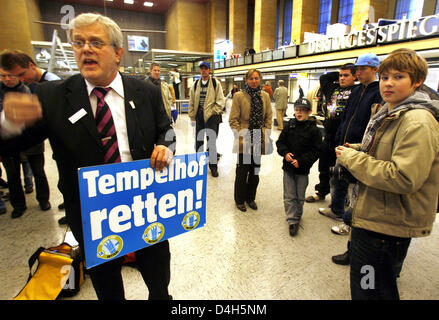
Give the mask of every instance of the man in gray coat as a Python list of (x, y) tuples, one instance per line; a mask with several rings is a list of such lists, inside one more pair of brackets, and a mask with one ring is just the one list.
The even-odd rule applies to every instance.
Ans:
[(276, 116), (278, 124), (278, 128), (279, 130), (283, 130), (283, 119), (286, 113), (287, 108), (288, 104), (288, 89), (284, 86), (284, 82), (283, 80), (279, 80), (278, 82), (278, 86), (275, 90), (273, 96), (275, 102)]

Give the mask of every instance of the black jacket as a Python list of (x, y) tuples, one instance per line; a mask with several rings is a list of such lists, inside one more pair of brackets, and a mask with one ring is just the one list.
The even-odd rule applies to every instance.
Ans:
[[(286, 126), (282, 131), (276, 143), (278, 154), (283, 157), (283, 169), (295, 174), (300, 174), (305, 175), (309, 174), (310, 169), (314, 163), (318, 160), (322, 143), (322, 139), (320, 131), (317, 127), (315, 119), (313, 117), (305, 121), (298, 121), (295, 119), (290, 119)], [(288, 153), (292, 153), (299, 164), (299, 168), (296, 168), (285, 160), (285, 155)]]
[[(63, 191), (67, 219), (70, 227), (76, 239), (82, 243), (82, 228), (78, 176), (77, 172), (80, 167), (92, 166), (104, 164), (104, 150), (100, 142), (83, 75), (75, 75), (65, 80), (45, 82), (38, 85), (36, 91), (42, 106), (43, 116), (35, 125), (24, 130), (20, 136), (0, 141), (0, 155), (23, 150), (36, 143), (49, 139), (59, 171), (60, 186)], [(146, 159), (150, 157), (156, 144), (170, 146), (175, 140), (170, 122), (162, 103), (160, 89), (150, 83), (122, 75), (124, 88), (126, 124), (130, 150), (133, 160)], [(68, 119), (82, 109), (86, 110), (86, 115), (73, 123)], [(133, 101), (136, 108), (132, 108), (128, 101)]]
[(319, 78), (321, 91), (325, 98), (326, 104), (326, 108), (331, 107), (333, 110), (336, 106), (336, 111), (332, 113), (329, 113), (323, 124), (325, 128), (325, 143), (329, 145), (330, 148), (336, 148), (335, 139), (337, 130), (340, 125), (343, 112), (347, 104), (350, 95), (352, 91), (357, 85), (341, 88), (339, 84), (339, 72), (332, 72), (323, 75)]
[(381, 103), (382, 101), (379, 90), (379, 81), (374, 81), (366, 87), (364, 85), (360, 85), (353, 89), (349, 97), (346, 108), (342, 114), (341, 124), (337, 130), (335, 141), (337, 145), (342, 145), (346, 142), (351, 143), (360, 143), (371, 116), (371, 108), (373, 104)]

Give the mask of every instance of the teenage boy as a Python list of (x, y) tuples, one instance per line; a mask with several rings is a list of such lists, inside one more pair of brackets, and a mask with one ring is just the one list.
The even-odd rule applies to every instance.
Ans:
[(312, 111), (310, 102), (306, 99), (301, 99), (294, 102), (294, 110), (295, 118), (291, 119), (281, 133), (277, 142), (277, 151), (283, 158), (283, 164), (284, 176), (283, 180), (284, 196), (284, 206), (289, 226), (289, 232), (292, 237), (297, 234), (301, 217), (303, 213), (303, 207), (305, 200), (305, 193), (308, 182), (308, 177), (312, 164), (318, 160), (320, 152), (322, 138), (319, 129), (317, 128), (315, 118), (309, 118)]
[[(360, 143), (371, 115), (371, 109), (374, 104), (379, 104), (382, 100), (379, 90), (379, 84), (376, 77), (377, 72), (380, 62), (378, 57), (372, 53), (367, 53), (359, 56), (355, 64), (356, 68), (356, 75), (358, 80), (361, 84), (351, 91), (345, 110), (342, 115), (341, 123), (336, 133), (335, 142), (337, 146), (347, 143)], [(319, 208), (319, 213), (323, 215), (339, 221), (343, 221), (344, 208), (349, 185), (349, 183), (341, 179), (336, 179), (334, 176), (331, 180), (332, 188), (330, 208)]]
[(342, 113), (346, 107), (348, 99), (355, 86), (356, 76), (356, 68), (353, 63), (343, 64), (339, 72), (332, 72), (325, 74), (320, 77), (320, 87), (326, 101), (327, 113), (327, 117), (324, 122), (325, 132), (318, 168), (319, 170), (319, 183), (315, 186), (316, 194), (306, 198), (306, 202), (314, 202), (324, 200), (326, 195), (330, 193), (330, 183), (329, 168), (334, 166), (336, 161), (335, 150), (336, 145), (335, 138), (337, 130), (340, 125), (342, 117)]
[[(364, 134), (361, 144), (336, 147), (337, 160), (359, 181), (352, 191), (351, 204), (353, 209), (350, 269), (350, 283), (352, 299), (384, 299), (388, 300), (400, 299), (396, 280), (400, 272), (412, 238), (430, 236), (436, 216), (439, 175), (439, 98), (437, 93), (428, 92), (423, 84), (427, 76), (428, 68), (426, 61), (412, 50), (406, 49), (398, 49), (391, 53), (382, 63), (379, 69), (380, 81), (379, 86), (381, 94), (385, 103), (370, 121)], [(365, 273), (374, 275), (364, 282)]]

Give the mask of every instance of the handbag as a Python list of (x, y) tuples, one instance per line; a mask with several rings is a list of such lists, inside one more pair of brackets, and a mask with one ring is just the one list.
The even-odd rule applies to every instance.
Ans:
[[(75, 295), (79, 292), (80, 287), (84, 281), (83, 262), (78, 246), (74, 247), (64, 242), (58, 246), (47, 248), (40, 247), (32, 254), (28, 261), (30, 270), (28, 279), (26, 285), (13, 300), (54, 300), (61, 297), (71, 297)], [(32, 269), (36, 261), (38, 261), (38, 266), (33, 274)]]

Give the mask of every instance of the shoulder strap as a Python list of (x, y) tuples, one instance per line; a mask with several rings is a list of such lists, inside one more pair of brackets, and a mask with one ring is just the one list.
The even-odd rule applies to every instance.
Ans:
[[(215, 78), (211, 77), (214, 89), (216, 92), (217, 83)], [(198, 85), (199, 80), (198, 78), (195, 82), (194, 87), (194, 92), (197, 88), (197, 84)]]
[(28, 282), (32, 277), (32, 268), (34, 264), (37, 260), (39, 256), (45, 249), (44, 247), (40, 247), (32, 254), (28, 261), (29, 269), (29, 273)]

